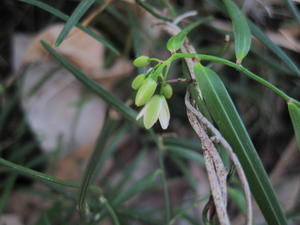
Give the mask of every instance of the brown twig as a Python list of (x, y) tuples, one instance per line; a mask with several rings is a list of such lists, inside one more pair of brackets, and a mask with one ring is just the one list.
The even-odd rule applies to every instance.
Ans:
[(226, 185), (227, 171), (223, 164), (223, 163), (212, 141), (207, 134), (203, 126), (193, 112), (188, 108), (189, 103), (190, 105), (188, 91), (185, 98), (185, 103), (187, 107), (187, 115), (190, 123), (201, 141), (203, 150), (203, 154), (207, 171), (213, 199), (218, 217), (221, 225), (230, 225), (229, 217), (226, 210), (227, 202), (227, 187)]
[[(251, 194), (248, 182), (245, 175), (242, 167), (236, 155), (229, 144), (222, 136), (220, 132), (202, 115), (200, 111), (196, 110), (188, 100), (186, 100), (186, 105), (187, 109), (191, 111), (198, 119), (204, 126), (212, 132), (214, 136), (210, 138), (213, 142), (218, 143), (219, 143), (224, 147), (233, 163), (236, 169), (241, 182), (242, 187), (244, 191), (246, 201), (247, 205), (247, 214), (246, 223), (247, 225), (251, 225), (252, 223), (252, 217), (253, 213), (252, 211)], [(189, 98), (189, 94), (187, 93), (186, 98)]]

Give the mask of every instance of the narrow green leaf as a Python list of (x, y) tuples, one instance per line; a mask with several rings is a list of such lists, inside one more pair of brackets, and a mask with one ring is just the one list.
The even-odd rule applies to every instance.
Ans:
[(251, 33), (246, 18), (235, 3), (231, 0), (223, 0), (224, 3), (230, 18), (231, 18), (232, 23), (235, 42), (235, 51), (237, 62), (238, 63), (240, 64), (245, 56), (247, 55), (250, 49), (251, 43)]
[(69, 33), (74, 26), (78, 23), (80, 19), (86, 12), (95, 2), (97, 0), (82, 0), (75, 9), (72, 14), (69, 18), (63, 29), (57, 38), (55, 45), (58, 46), (60, 45)]
[(107, 200), (103, 198), (100, 198), (100, 200), (104, 205), (108, 212), (110, 214), (114, 225), (120, 225), (120, 223), (118, 218), (114, 210)]
[(132, 197), (145, 190), (149, 189), (154, 186), (152, 185), (158, 184), (155, 181), (160, 173), (161, 175), (161, 170), (156, 170), (152, 172), (151, 172), (145, 176), (135, 182), (125, 191), (121, 193), (114, 198), (112, 202), (113, 206), (116, 206), (121, 204), (126, 201)]
[(289, 113), (293, 126), (297, 143), (299, 151), (300, 149), (300, 106), (297, 105), (293, 102), (289, 102), (288, 105), (288, 109)]
[(201, 197), (201, 199), (196, 200), (190, 204), (174, 213), (175, 214), (169, 224), (175, 224), (176, 221), (180, 218), (184, 218), (192, 224), (198, 225), (200, 224), (197, 219), (193, 218), (191, 221), (191, 217), (185, 217), (188, 216), (190, 211), (194, 208), (196, 208), (201, 203), (208, 200), (209, 198), (209, 194), (205, 195), (207, 196)]
[(165, 145), (165, 148), (172, 153), (173, 153), (183, 158), (194, 161), (198, 163), (202, 166), (204, 165), (204, 161), (203, 157), (199, 153), (188, 149), (183, 147), (172, 145)]
[[(6, 122), (10, 120), (8, 118), (10, 114), (15, 108), (18, 103), (20, 91), (16, 91), (12, 96), (11, 98), (5, 106), (1, 107), (0, 116), (0, 132), (2, 132), (2, 128), (3, 129)], [(23, 72), (22, 75), (24, 74)]]
[(127, 165), (124, 169), (122, 167), (122, 179), (121, 177), (117, 184), (112, 185), (110, 188), (109, 196), (115, 196), (116, 194), (121, 192), (126, 184), (131, 180), (135, 170), (139, 167), (140, 163), (144, 161), (141, 160), (144, 160), (146, 155), (146, 151), (145, 150), (141, 150), (140, 152), (131, 163)]
[[(258, 26), (254, 24), (251, 20), (247, 19), (248, 23), (249, 26), (252, 34), (260, 41), (271, 51), (287, 65), (289, 69), (295, 73), (296, 75), (300, 76), (300, 70), (297, 64), (295, 64), (291, 58), (266, 35)], [(222, 5), (220, 0), (207, 0), (209, 3), (213, 5), (221, 11), (224, 12), (223, 5)]]
[(181, 172), (184, 176), (187, 182), (192, 189), (196, 194), (197, 191), (197, 184), (196, 180), (192, 175), (190, 171), (187, 167), (183, 160), (180, 158), (175, 154), (171, 154), (171, 158), (174, 162), (176, 165), (176, 166)]
[(233, 201), (235, 202), (244, 215), (246, 215), (246, 202), (242, 191), (236, 188), (228, 187), (228, 192)]
[(293, 15), (299, 25), (300, 23), (300, 13), (298, 9), (293, 0), (284, 0), (286, 3), (288, 7), (293, 14)]
[(4, 186), (1, 192), (0, 199), (0, 218), (3, 213), (5, 209), (8, 198), (15, 184), (16, 178), (17, 180), (17, 175), (14, 173), (12, 173), (4, 182)]
[(119, 214), (123, 217), (121, 218), (125, 218), (127, 217), (136, 221), (140, 221), (145, 223), (149, 225), (167, 225), (163, 222), (160, 221), (154, 213), (150, 212), (152, 213), (144, 212), (146, 211), (145, 209), (137, 208), (127, 208), (121, 207), (123, 208), (118, 208), (118, 214)]
[[(49, 5), (37, 0), (17, 0), (19, 1), (27, 3), (33, 5), (42, 9), (48, 12), (65, 21), (69, 20), (69, 16), (63, 13), (57, 9)], [(83, 31), (100, 42), (109, 49), (117, 55), (119, 55), (120, 54), (118, 50), (108, 41), (98, 34), (94, 32), (88, 28), (80, 24), (76, 24), (76, 27)]]
[(205, 17), (207, 18), (203, 18), (193, 23), (174, 36), (171, 37), (168, 41), (166, 45), (167, 49), (172, 52), (176, 51), (180, 49), (185, 39), (189, 32), (190, 32), (195, 28), (208, 20), (212, 18), (210, 17)]
[(293, 71), (296, 75), (300, 76), (300, 70), (297, 64), (295, 64), (291, 58), (267, 36), (261, 29), (252, 22), (249, 19), (248, 21), (249, 26), (251, 30), (251, 31), (256, 38), (260, 41), (266, 46), (267, 46), (270, 51), (271, 51), (276, 55), (287, 65), (289, 69)]
[(76, 67), (69, 62), (66, 58), (57, 52), (57, 51), (44, 41), (41, 41), (41, 43), (50, 54), (58, 61), (71, 73), (80, 81), (91, 91), (98, 95), (99, 96), (108, 104), (114, 107), (122, 113), (125, 118), (134, 123), (139, 124), (136, 120), (136, 112), (126, 105), (119, 99), (111, 94), (111, 93), (100, 86), (94, 81), (87, 76)]
[(111, 135), (111, 129), (115, 126), (111, 126), (111, 122), (110, 120), (106, 120), (104, 125), (96, 142), (92, 155), (91, 155), (87, 166), (85, 170), (83, 179), (80, 187), (79, 194), (78, 204), (79, 210), (82, 216), (84, 216), (85, 212), (85, 200), (87, 191), (92, 179), (100, 157), (109, 137), (110, 133)]
[[(121, 127), (117, 127), (119, 128), (115, 131), (113, 136), (109, 142), (109, 144), (102, 152), (98, 159), (97, 167), (95, 171), (97, 173), (102, 170), (103, 167), (107, 161), (109, 157), (112, 157), (113, 153), (119, 148), (117, 148), (119, 144), (122, 139), (128, 132), (129, 127), (128, 129), (127, 123)], [(118, 124), (113, 124), (113, 126), (118, 126)], [(111, 129), (111, 128), (112, 125), (108, 127)]]
[[(75, 182), (62, 180), (51, 176), (44, 173), (39, 172), (9, 161), (4, 159), (0, 157), (0, 165), (9, 168), (11, 172), (12, 171), (16, 172), (16, 173), (31, 177), (42, 182), (44, 182), (48, 184), (51, 183), (57, 184), (68, 187), (75, 188), (79, 188), (80, 186), (81, 185)], [(89, 186), (90, 189), (95, 191), (99, 192), (102, 190), (96, 186)]]
[(202, 66), (199, 62), (195, 66), (196, 80), (202, 91), (203, 96), (212, 117), (219, 128), (222, 134), (233, 148), (239, 159), (243, 167), (252, 191), (257, 203), (261, 210), (266, 220), (269, 225), (287, 225), (287, 221), (276, 196), (268, 178), (267, 174), (240, 117), (223, 83), (216, 73), (210, 69)]
[(163, 140), (163, 144), (166, 145), (170, 145), (178, 147), (181, 147), (189, 149), (195, 149), (199, 150), (199, 146), (201, 146), (199, 139), (192, 138), (194, 139), (189, 138), (171, 137), (164, 137)]
[(46, 213), (42, 216), (43, 224), (46, 225), (51, 225), (51, 223), (47, 214)]

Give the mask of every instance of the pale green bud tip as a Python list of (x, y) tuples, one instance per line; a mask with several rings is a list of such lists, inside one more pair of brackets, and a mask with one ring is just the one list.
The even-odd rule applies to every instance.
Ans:
[(133, 61), (134, 66), (139, 67), (144, 67), (148, 65), (149, 63), (149, 57), (147, 56), (140, 56)]
[(173, 94), (173, 90), (171, 85), (169, 84), (167, 84), (162, 87), (162, 92), (164, 96), (168, 99), (169, 99), (171, 98)]
[(153, 95), (156, 89), (157, 85), (156, 81), (151, 78), (148, 78), (144, 80), (140, 88), (139, 88), (135, 98), (135, 103), (137, 106), (141, 106), (148, 102)]
[(144, 107), (139, 114), (138, 113), (137, 119), (144, 117), (143, 121), (146, 129), (150, 129), (159, 119), (160, 124), (163, 129), (167, 129), (168, 125), (169, 125), (170, 115), (168, 105), (164, 96), (160, 95), (154, 95), (151, 99)]
[(150, 129), (157, 121), (159, 117), (161, 111), (162, 105), (162, 96), (156, 95), (154, 95), (146, 106), (145, 106), (146, 108), (144, 116), (144, 125), (146, 129)]
[(135, 90), (137, 90), (142, 84), (146, 77), (146, 75), (144, 74), (139, 74), (141, 75), (136, 76), (134, 80), (132, 82), (131, 87)]

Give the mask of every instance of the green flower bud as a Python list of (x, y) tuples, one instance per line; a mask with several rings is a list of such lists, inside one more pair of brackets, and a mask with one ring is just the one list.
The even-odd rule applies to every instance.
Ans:
[(158, 95), (154, 95), (149, 102), (150, 103), (147, 103), (144, 115), (144, 125), (146, 129), (150, 129), (157, 121), (159, 118), (160, 113), (163, 105), (163, 96)]
[(135, 103), (137, 106), (141, 106), (148, 102), (153, 95), (156, 89), (157, 85), (156, 81), (149, 77), (150, 78), (145, 79), (142, 84), (137, 93), (135, 99)]
[(137, 90), (142, 84), (146, 77), (146, 74), (139, 74), (139, 75), (135, 77), (135, 78), (132, 82), (131, 87), (135, 90)]
[(139, 113), (137, 117), (137, 120), (144, 116), (144, 125), (146, 129), (150, 129), (159, 119), (162, 129), (167, 129), (170, 119), (170, 114), (168, 105), (166, 100), (164, 96), (162, 95), (154, 95), (150, 100), (143, 108)]
[(134, 66), (139, 67), (144, 67), (148, 65), (149, 63), (149, 57), (147, 56), (140, 56), (133, 61)]
[(173, 94), (173, 90), (171, 85), (169, 84), (167, 84), (162, 87), (162, 92), (164, 96), (168, 99), (169, 99), (171, 98)]

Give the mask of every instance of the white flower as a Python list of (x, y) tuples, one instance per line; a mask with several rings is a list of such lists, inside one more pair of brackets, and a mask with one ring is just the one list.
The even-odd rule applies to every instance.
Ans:
[(146, 129), (149, 129), (159, 120), (162, 129), (167, 129), (169, 122), (170, 118), (170, 114), (167, 102), (164, 96), (160, 95), (154, 95), (150, 100), (143, 108), (138, 115), (136, 119), (139, 120), (141, 117), (145, 117), (143, 119), (144, 125)]

